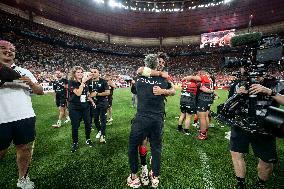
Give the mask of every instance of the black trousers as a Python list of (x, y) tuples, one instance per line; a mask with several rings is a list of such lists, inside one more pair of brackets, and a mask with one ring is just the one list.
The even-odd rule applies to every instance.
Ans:
[(105, 136), (106, 125), (107, 115), (107, 107), (97, 107), (94, 109), (92, 109), (92, 118), (94, 118), (94, 122), (96, 127), (98, 131), (101, 131), (101, 135), (104, 135)]
[(138, 172), (138, 147), (141, 143), (142, 145), (143, 140), (147, 137), (149, 138), (151, 150), (152, 160), (152, 169), (154, 176), (159, 176), (160, 174), (161, 153), (162, 143), (163, 125), (164, 127), (163, 115), (157, 117), (147, 116), (136, 115), (132, 123), (131, 130), (129, 138), (129, 147), (128, 152), (130, 168), (131, 168), (131, 172), (135, 174)]
[(85, 127), (85, 132), (86, 140), (89, 139), (90, 139), (91, 127), (90, 118), (91, 120), (90, 113), (90, 109), (89, 105), (85, 105), (81, 107), (79, 107), (75, 106), (70, 103), (69, 108), (69, 116), (71, 121), (72, 129), (72, 135), (73, 143), (78, 143), (78, 130), (80, 126), (80, 123), (82, 120), (83, 119)]

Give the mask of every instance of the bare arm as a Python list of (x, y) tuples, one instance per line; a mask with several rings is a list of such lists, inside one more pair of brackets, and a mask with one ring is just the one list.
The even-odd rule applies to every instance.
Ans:
[(276, 95), (272, 97), (276, 102), (282, 105), (284, 105), (284, 95), (282, 95), (278, 93), (277, 95), (276, 93)]
[(87, 97), (90, 102), (91, 102), (92, 106), (94, 106), (95, 108), (96, 105), (94, 101), (90, 96), (89, 94), (88, 97)]
[(34, 94), (36, 94), (40, 95), (44, 94), (43, 91), (42, 85), (41, 87), (38, 83), (36, 83), (32, 82), (30, 78), (25, 76), (24, 76), (20, 78), (19, 79), (28, 85), (31, 89)]
[[(254, 84), (250, 87), (249, 92), (251, 94), (256, 94), (261, 93), (269, 95), (270, 95), (274, 92), (272, 90), (259, 84)], [(272, 100), (273, 99), (278, 103), (282, 105), (284, 105), (284, 95), (282, 95), (278, 93), (274, 96), (272, 96)]]
[(117, 88), (117, 87), (113, 81), (109, 80), (108, 85), (112, 87), (113, 88)]
[(201, 77), (199, 76), (195, 76), (189, 75), (191, 76), (187, 76), (182, 79), (184, 80), (191, 81), (189, 80), (201, 81)]
[(210, 94), (214, 93), (214, 90), (211, 90), (204, 86), (200, 87), (200, 90), (206, 93), (210, 93)]
[(73, 91), (75, 95), (80, 96), (82, 95), (83, 90), (85, 86), (85, 83), (82, 82), (78, 89), (74, 89)]
[(77, 96), (81, 96), (84, 88), (86, 84), (86, 82), (92, 78), (91, 74), (90, 76), (87, 77), (82, 79), (81, 85), (80, 85), (78, 89), (74, 89), (73, 91)]
[[(159, 76), (164, 78), (168, 78), (169, 77), (168, 72), (166, 72), (154, 70), (151, 69), (150, 77), (151, 76), (155, 77), (155, 76), (159, 77)], [(138, 75), (147, 76), (143, 74), (144, 68), (145, 67), (140, 67), (137, 71), (137, 73)]]
[(39, 95), (43, 95), (44, 94), (43, 91), (42, 85), (41, 87), (39, 84), (35, 83), (35, 84), (31, 86), (31, 88), (33, 92), (34, 93)]
[(153, 94), (156, 95), (161, 95), (170, 96), (174, 96), (176, 92), (172, 84), (172, 87), (169, 89), (162, 89), (158, 86), (154, 86), (153, 89)]
[(99, 93), (95, 91), (90, 94), (90, 97), (101, 96), (106, 96), (110, 95), (110, 90), (105, 90), (104, 92), (100, 93)]

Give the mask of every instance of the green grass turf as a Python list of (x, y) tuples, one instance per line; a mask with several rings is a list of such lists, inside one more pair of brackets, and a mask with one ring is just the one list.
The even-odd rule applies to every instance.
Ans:
[[(70, 123), (65, 125), (61, 128), (55, 129), (50, 126), (56, 122), (58, 112), (51, 95), (37, 96), (33, 96), (33, 105), (37, 115), (37, 136), (33, 159), (29, 173), (31, 178), (35, 183), (37, 188), (47, 189), (78, 188), (118, 189), (127, 188), (126, 183), (126, 179), (130, 172), (127, 153), (129, 132), (130, 130), (130, 121), (133, 117), (135, 112), (131, 105), (131, 94), (129, 89), (117, 89), (114, 94), (113, 109), (114, 113), (113, 118), (114, 120), (112, 125), (107, 127), (107, 144), (99, 144), (98, 141), (93, 149), (85, 145), (84, 128), (82, 123), (79, 132), (79, 150), (74, 154), (70, 153), (71, 141), (71, 127)], [(222, 127), (215, 123), (215, 128), (209, 129), (209, 139), (206, 141), (200, 141), (196, 140), (197, 130), (191, 127), (192, 136), (186, 136), (176, 131), (177, 121), (176, 117), (180, 114), (179, 107), (179, 93), (173, 97), (169, 97), (166, 107), (167, 114), (164, 131), (162, 156), (160, 188), (173, 189), (201, 189), (206, 188), (225, 189), (233, 188), (235, 184), (235, 179), (228, 147), (229, 141), (224, 138), (225, 132), (229, 130), (228, 126)], [(0, 162), (0, 188), (16, 188), (17, 171), (14, 147), (10, 147), (10, 149), (4, 160)], [(275, 166), (274, 172), (268, 184), (270, 188), (280, 189), (284, 187), (284, 140), (277, 139), (278, 147), (279, 162)], [(247, 181), (249, 188), (253, 187), (257, 176), (256, 167), (257, 160), (251, 152), (246, 157), (248, 167), (247, 170)], [(220, 99), (216, 100), (212, 108), (215, 112), (217, 105), (221, 103), (226, 99), (227, 92), (219, 89)], [(207, 156), (207, 166), (201, 158), (201, 157)], [(92, 139), (94, 140), (96, 132), (92, 132)]]

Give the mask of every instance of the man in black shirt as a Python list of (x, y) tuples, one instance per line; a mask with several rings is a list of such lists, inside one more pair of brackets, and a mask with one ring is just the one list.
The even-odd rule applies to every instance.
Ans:
[[(265, 185), (271, 174), (273, 169), (273, 163), (277, 162), (276, 143), (276, 139), (273, 135), (268, 135), (255, 132), (251, 132), (244, 130), (241, 128), (232, 126), (231, 128), (230, 147), (231, 155), (236, 176), (237, 182), (236, 189), (245, 189), (246, 163), (245, 164), (244, 154), (248, 153), (250, 144), (255, 155), (258, 159), (258, 163), (257, 167), (258, 173), (258, 179), (256, 183), (256, 189), (266, 189)], [(239, 94), (245, 93), (245, 94), (249, 93), (249, 95), (257, 95), (257, 105), (262, 107), (262, 111), (257, 111), (258, 113), (266, 111), (268, 106), (274, 106), (278, 107), (279, 104), (284, 105), (284, 83), (275, 79), (273, 82), (266, 82), (269, 80), (259, 77), (257, 81), (261, 84), (252, 84), (248, 91), (244, 86), (240, 86), (236, 92)]]
[[(136, 85), (138, 102), (136, 115), (132, 122), (132, 125), (129, 140), (129, 161), (131, 169), (131, 173), (127, 180), (128, 186), (132, 187), (136, 187), (141, 185), (139, 178), (137, 177), (138, 165), (138, 147), (143, 141), (148, 136), (151, 145), (152, 163), (152, 170), (149, 175), (152, 183), (152, 187), (157, 187), (159, 183), (160, 167), (161, 144), (162, 142), (162, 132), (164, 123), (165, 103), (164, 101), (166, 96), (175, 94), (175, 91), (172, 86), (170, 86), (166, 79), (161, 77), (141, 77), (143, 76), (137, 78)], [(145, 65), (144, 72), (147, 72), (146, 75), (150, 75), (152, 69), (157, 69), (159, 61), (158, 60), (158, 55), (154, 54), (150, 54), (144, 59)]]
[(56, 103), (56, 105), (59, 109), (59, 116), (58, 120), (56, 124), (52, 125), (54, 127), (60, 127), (63, 118), (66, 117), (66, 121), (63, 123), (66, 123), (70, 121), (70, 119), (68, 115), (67, 106), (67, 87), (68, 83), (67, 79), (63, 78), (62, 72), (58, 70), (55, 73), (56, 80), (53, 83), (54, 96), (54, 100)]
[(99, 77), (99, 70), (97, 69), (91, 69), (90, 71), (93, 77), (92, 78), (88, 83), (90, 95), (89, 101), (90, 100), (92, 107), (91, 109), (92, 113), (91, 113), (94, 119), (95, 125), (98, 131), (98, 133), (96, 136), (97, 140), (99, 138), (101, 143), (106, 143), (105, 136), (107, 112), (108, 105), (107, 96), (110, 95), (109, 87), (106, 80), (103, 79)]

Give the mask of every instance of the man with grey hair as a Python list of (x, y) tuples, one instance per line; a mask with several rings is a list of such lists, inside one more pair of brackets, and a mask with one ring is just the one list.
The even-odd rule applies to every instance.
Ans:
[[(161, 77), (150, 77), (138, 76), (136, 83), (137, 97), (138, 99), (137, 112), (132, 122), (131, 130), (129, 140), (129, 161), (131, 169), (131, 173), (127, 180), (128, 186), (134, 188), (138, 188), (141, 184), (140, 180), (137, 175), (138, 169), (138, 147), (143, 141), (148, 136), (150, 143), (151, 147), (152, 161), (152, 171), (149, 172), (150, 179), (152, 183), (152, 187), (158, 187), (159, 182), (160, 168), (161, 145), (162, 141), (162, 132), (164, 124), (165, 102), (164, 104), (165, 96), (175, 95), (175, 91), (173, 87), (169, 84), (165, 78)], [(145, 66), (143, 71), (143, 75), (150, 76), (151, 70), (157, 70), (160, 65), (159, 62), (158, 55), (154, 54), (148, 54), (144, 60)]]

